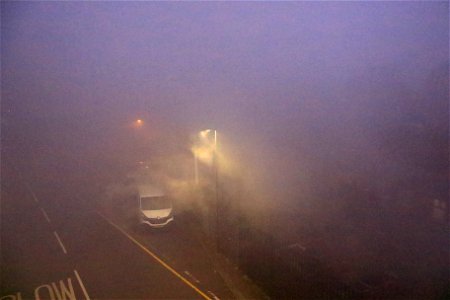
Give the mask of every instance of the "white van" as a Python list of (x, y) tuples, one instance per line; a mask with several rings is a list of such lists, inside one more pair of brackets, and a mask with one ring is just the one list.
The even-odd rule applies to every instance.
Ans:
[(142, 224), (146, 224), (153, 228), (158, 228), (166, 226), (174, 220), (173, 213), (173, 207), (172, 202), (165, 194), (162, 190), (154, 186), (148, 185), (143, 186), (138, 186), (138, 206), (139, 222)]

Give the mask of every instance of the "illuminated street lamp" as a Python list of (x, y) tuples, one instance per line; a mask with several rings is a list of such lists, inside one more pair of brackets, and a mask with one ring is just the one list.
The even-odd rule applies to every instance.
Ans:
[(211, 130), (209, 129), (205, 129), (207, 130), (203, 130), (199, 132), (199, 134), (202, 138), (206, 138)]
[[(199, 138), (198, 145), (196, 145), (193, 151), (194, 155), (194, 169), (195, 183), (198, 184), (199, 180), (198, 160), (202, 161), (213, 166), (214, 175), (215, 195), (215, 199), (214, 203), (215, 209), (215, 225), (216, 247), (218, 247), (218, 215), (219, 211), (218, 198), (218, 164), (217, 141), (217, 130), (210, 129), (206, 129), (199, 132), (198, 134)], [(211, 142), (211, 135), (214, 131), (214, 143)], [(209, 223), (209, 227), (213, 224)]]
[(210, 132), (213, 131), (214, 131), (214, 155), (216, 155), (217, 147), (217, 130), (205, 129), (207, 130), (204, 130), (200, 132), (200, 136), (203, 138), (207, 138)]
[[(198, 162), (199, 160), (207, 163), (208, 165), (211, 161), (214, 165), (217, 170), (217, 130), (206, 129), (199, 132), (198, 135), (200, 139), (199, 145), (193, 150), (194, 156), (194, 169), (195, 183), (198, 184), (199, 182), (199, 177)], [(214, 130), (214, 143), (213, 148), (208, 138), (209, 135)]]
[(145, 122), (141, 119), (138, 119), (134, 120), (131, 124), (131, 126), (134, 128), (139, 128), (143, 127), (144, 123)]

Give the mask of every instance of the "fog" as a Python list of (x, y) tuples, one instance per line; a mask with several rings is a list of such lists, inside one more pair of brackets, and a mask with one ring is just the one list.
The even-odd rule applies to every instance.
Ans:
[[(424, 277), (440, 276), (447, 259), (443, 239), (429, 241), (428, 228), (444, 225), (446, 217), (433, 218), (433, 200), (445, 202), (448, 196), (449, 23), (447, 2), (168, 2), (2, 2), (2, 135), (23, 157), (37, 164), (50, 157), (57, 165), (67, 158), (88, 161), (97, 172), (110, 175), (103, 187), (107, 198), (131, 192), (124, 185), (125, 178), (135, 177), (138, 168), (149, 164), (150, 181), (161, 181), (168, 185), (182, 206), (193, 201), (194, 159), (193, 149), (199, 132), (207, 128), (217, 130), (218, 184), (223, 196), (234, 200), (258, 228), (289, 245), (300, 242), (315, 249), (318, 255), (348, 282), (357, 281), (370, 271), (406, 273), (420, 270)], [(401, 272), (395, 262), (400, 257), (406, 261)], [(200, 161), (203, 172), (212, 172), (212, 167)], [(211, 186), (215, 184), (211, 176), (205, 184)], [(135, 124), (137, 119), (143, 120), (142, 127)]]

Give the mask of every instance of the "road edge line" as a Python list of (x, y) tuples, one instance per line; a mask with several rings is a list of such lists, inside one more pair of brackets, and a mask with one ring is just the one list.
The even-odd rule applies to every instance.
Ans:
[(204, 298), (208, 300), (212, 300), (212, 299), (188, 280), (170, 266), (161, 259), (155, 254), (149, 250), (143, 245), (117, 225), (108, 219), (102, 214), (100, 212), (96, 211), (96, 213), (112, 226), (114, 227), (127, 237), (138, 246), (145, 252), (153, 258), (164, 267), (181, 280), (187, 285), (193, 289)]

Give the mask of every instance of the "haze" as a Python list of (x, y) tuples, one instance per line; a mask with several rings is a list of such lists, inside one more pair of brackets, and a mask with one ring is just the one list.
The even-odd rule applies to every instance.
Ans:
[[(311, 248), (342, 282), (354, 284), (372, 272), (379, 274), (393, 273), (402, 280), (401, 297), (424, 289), (423, 296), (442, 294), (448, 267), (448, 221), (449, 19), (448, 2), (139, 2), (23, 2), (1, 1), (2, 121), (3, 160), (18, 161), (21, 169), (43, 175), (52, 167), (62, 176), (72, 170), (65, 164), (71, 160), (81, 161), (100, 173), (115, 174), (122, 179), (132, 171), (128, 166), (139, 161), (177, 161), (182, 174), (193, 172), (192, 139), (199, 131), (209, 128), (217, 130), (221, 158), (219, 176), (224, 195), (235, 194), (251, 224), (286, 247), (300, 243)], [(99, 181), (91, 184), (106, 189), (119, 182)], [(437, 203), (444, 205), (445, 217), (433, 215)], [(420, 279), (402, 278), (418, 269)], [(415, 288), (409, 283), (415, 280), (426, 283)], [(138, 118), (144, 121), (141, 129), (133, 125)]]

